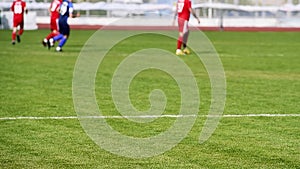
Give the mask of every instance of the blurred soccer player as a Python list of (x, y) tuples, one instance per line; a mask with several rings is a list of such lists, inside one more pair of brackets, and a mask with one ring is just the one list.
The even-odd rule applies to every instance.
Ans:
[(79, 12), (77, 15), (73, 15), (73, 11), (74, 11), (73, 7), (72, 0), (64, 0), (60, 6), (59, 12), (60, 10), (59, 25), (59, 30), (60, 34), (48, 40), (47, 44), (49, 49), (53, 46), (54, 42), (59, 41), (59, 43), (57, 47), (56, 46), (56, 51), (61, 52), (62, 50), (62, 48), (66, 42), (70, 34), (70, 27), (68, 23), (68, 18), (70, 17), (72, 18), (77, 17), (79, 16)]
[[(12, 44), (15, 45), (15, 42), (17, 38), (17, 42), (21, 42), (20, 36), (23, 34), (24, 30), (24, 13), (28, 14), (28, 11), (26, 7), (26, 2), (21, 0), (14, 0), (10, 8), (13, 13), (13, 23), (12, 40)], [(18, 25), (20, 28), (17, 34), (17, 31)]]
[(50, 15), (50, 28), (51, 32), (44, 38), (42, 42), (45, 47), (47, 45), (47, 41), (51, 38), (52, 38), (57, 35), (59, 34), (59, 30), (58, 21), (60, 15), (59, 13), (59, 9), (60, 5), (62, 2), (62, 0), (53, 0), (51, 4), (50, 5), (49, 10), (48, 8)]
[[(188, 23), (190, 18), (190, 14), (191, 14), (197, 19), (198, 23), (200, 23), (200, 19), (196, 16), (196, 14), (192, 8), (191, 1), (189, 0), (178, 0), (176, 8), (176, 13), (174, 19), (175, 22), (176, 16), (178, 16), (178, 20), (179, 36), (177, 42), (177, 46), (176, 55), (181, 55), (190, 54), (190, 52), (188, 48), (187, 47), (187, 43), (189, 34), (189, 30)], [(183, 52), (181, 49), (183, 45)]]

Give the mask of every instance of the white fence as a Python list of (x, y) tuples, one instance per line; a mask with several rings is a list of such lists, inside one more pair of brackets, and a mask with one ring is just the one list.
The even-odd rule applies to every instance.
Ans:
[[(195, 8), (200, 16), (210, 18), (219, 17), (221, 13), (226, 17), (296, 17), (300, 17), (300, 7), (299, 0), (262, 0), (217, 0), (193, 0), (193, 8)], [(176, 0), (151, 0), (157, 3), (142, 3), (143, 0), (106, 0), (110, 2), (100, 1), (102, 2), (84, 2), (74, 3), (75, 10), (79, 10), (84, 16), (112, 16), (111, 14), (118, 16), (118, 11), (123, 16), (131, 17), (136, 15), (145, 16), (151, 15), (153, 17), (155, 13), (157, 16), (168, 15), (174, 12)], [(37, 11), (37, 16), (48, 15), (47, 9), (49, 8), (50, 2), (47, 0), (43, 0), (46, 2), (35, 2), (35, 0), (28, 0), (27, 6), (30, 11)], [(12, 0), (3, 0), (0, 3), (0, 9), (8, 11)]]
[[(34, 30), (38, 28), (37, 23), (37, 19), (36, 12), (29, 12), (24, 18), (24, 28), (27, 30)], [(12, 12), (8, 11), (4, 11), (6, 12), (1, 11), (1, 20), (0, 29), (12, 29), (13, 25), (13, 16)]]

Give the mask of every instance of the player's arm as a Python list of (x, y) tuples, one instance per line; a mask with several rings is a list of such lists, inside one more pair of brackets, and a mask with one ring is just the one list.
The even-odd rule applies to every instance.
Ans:
[(28, 10), (26, 6), (24, 8), (25, 14), (28, 14)]
[(173, 20), (175, 21), (177, 17), (178, 13), (177, 15), (177, 12), (175, 12)]
[(177, 14), (178, 9), (177, 8), (178, 8), (176, 4), (176, 7), (174, 14), (175, 12), (172, 25), (175, 25), (175, 22), (177, 18), (178, 12)]
[(80, 11), (76, 12), (76, 17), (80, 17), (80, 12), (78, 12)]
[(200, 25), (200, 21), (199, 16), (198, 18), (195, 12), (192, 8), (189, 8), (189, 10), (193, 16), (197, 19), (197, 20)]
[(73, 12), (74, 12), (73, 4), (71, 3), (69, 3), (69, 17), (74, 18)]
[(25, 13), (26, 15), (28, 12), (27, 5), (25, 1), (24, 0), (22, 5)]
[(50, 7), (48, 9), (49, 14), (51, 15), (51, 4)]
[(73, 5), (74, 4), (70, 3), (69, 10), (69, 17), (74, 18), (81, 16), (80, 15), (80, 13), (79, 12), (75, 13), (75, 11), (73, 7)]
[(80, 17), (80, 12), (72, 11), (74, 12), (70, 13), (70, 17), (73, 18)]
[(10, 8), (11, 11), (14, 12), (14, 2), (13, 2)]

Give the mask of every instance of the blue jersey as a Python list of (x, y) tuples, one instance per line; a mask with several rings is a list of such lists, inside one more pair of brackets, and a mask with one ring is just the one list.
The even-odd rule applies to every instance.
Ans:
[(68, 18), (73, 11), (73, 3), (67, 0), (64, 0), (60, 7), (60, 16), (59, 20), (61, 20), (65, 22), (67, 22)]
[(73, 6), (72, 2), (71, 2), (68, 0), (64, 0), (60, 7), (60, 11), (59, 24), (59, 32), (64, 35), (69, 35), (70, 33), (70, 28), (68, 24), (68, 19), (70, 15), (73, 11)]

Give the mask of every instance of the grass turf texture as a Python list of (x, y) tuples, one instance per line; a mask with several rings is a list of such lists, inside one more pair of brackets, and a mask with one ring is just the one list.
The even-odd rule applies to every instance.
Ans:
[[(203, 144), (198, 144), (198, 138), (205, 118), (199, 117), (190, 133), (183, 141), (172, 149), (159, 156), (143, 159), (131, 159), (114, 155), (98, 147), (85, 133), (77, 119), (51, 120), (0, 120), (0, 168), (300, 168), (300, 142), (300, 117), (260, 117), (222, 118), (218, 127), (211, 138)], [(219, 54), (224, 66), (227, 82), (227, 97), (224, 114), (299, 114), (300, 86), (300, 46), (299, 32), (286, 32), (282, 33), (274, 32), (206, 32)], [(74, 65), (81, 49), (87, 39), (92, 35), (94, 31), (72, 31), (72, 35), (64, 48), (64, 53), (56, 53), (53, 48), (50, 52), (40, 44), (41, 40), (49, 32), (45, 30), (25, 31), (21, 43), (14, 46), (10, 44), (11, 31), (0, 31), (0, 117), (33, 116), (76, 116), (73, 106), (72, 95), (72, 80)], [(110, 79), (117, 64), (134, 50), (150, 47), (158, 47), (174, 52), (176, 40), (147, 34), (123, 41), (109, 52), (98, 72), (96, 83), (96, 93), (98, 103), (105, 115), (117, 115), (110, 93)], [(148, 70), (140, 73), (132, 82), (130, 89), (131, 100), (137, 109), (145, 110), (149, 108), (148, 93), (156, 87), (162, 89), (168, 97), (168, 103), (164, 114), (175, 114), (178, 110), (179, 90), (173, 79), (166, 74), (155, 70)], [(166, 129), (175, 121), (171, 118), (160, 118), (149, 124), (138, 124), (120, 119), (108, 119), (111, 126), (122, 133), (136, 137), (147, 137), (155, 135)], [(199, 114), (207, 114), (210, 102), (210, 84), (205, 70), (194, 55), (181, 57), (190, 67), (197, 78), (201, 97), (201, 105)], [(113, 35), (113, 31), (109, 31), (109, 36)]]

